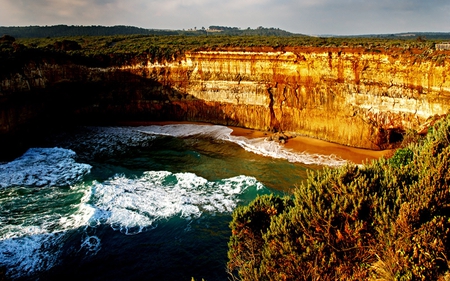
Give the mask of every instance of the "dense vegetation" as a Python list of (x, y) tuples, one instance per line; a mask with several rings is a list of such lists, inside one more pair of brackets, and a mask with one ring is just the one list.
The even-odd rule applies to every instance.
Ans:
[(229, 268), (236, 278), (244, 280), (443, 280), (449, 279), (450, 235), (450, 117), (446, 117), (430, 128), (427, 136), (400, 149), (390, 159), (380, 159), (364, 166), (347, 165), (337, 169), (328, 169), (310, 174), (307, 182), (297, 188), (293, 197), (261, 196), (248, 205), (235, 210), (231, 224), (232, 234), (229, 244)]
[[(366, 52), (407, 52), (421, 59), (430, 59), (442, 60), (443, 53), (434, 52), (434, 45), (444, 40), (435, 38), (445, 38), (446, 33), (419, 33), (412, 36), (394, 35), (390, 36), (340, 37), (317, 37), (294, 34), (275, 28), (266, 28), (262, 27), (242, 29), (236, 27), (212, 26), (205, 28), (184, 31), (164, 30), (153, 30), (127, 26), (74, 26), (59, 25), (55, 26), (0, 27), (0, 35), (10, 35), (0, 38), (0, 68), (19, 67), (23, 62), (38, 58), (48, 58), (64, 60), (94, 66), (111, 66), (151, 61), (175, 61), (187, 51), (204, 50), (281, 50), (304, 47), (349, 48), (357, 48)], [(426, 40), (427, 35), (433, 36), (434, 40)]]
[(102, 36), (125, 35), (134, 35), (138, 34), (145, 35), (175, 35), (179, 33), (176, 31), (147, 29), (130, 26), (77, 26), (55, 25), (53, 26), (11, 26), (13, 27), (0, 26), (0, 35), (7, 34), (17, 38), (35, 38), (58, 37), (85, 36)]
[[(254, 29), (249, 27), (245, 28), (212, 25), (207, 28), (203, 27), (196, 27), (185, 30), (149, 29), (130, 26), (119, 25), (115, 26), (104, 26), (55, 25), (51, 26), (0, 26), (0, 36), (7, 34), (17, 38), (35, 38), (58, 37), (89, 36), (104, 36), (127, 35), (175, 35), (196, 36), (208, 34), (211, 35), (230, 35), (235, 36), (248, 35), (271, 36), (299, 36), (302, 34), (297, 34), (276, 28), (272, 27), (268, 28), (260, 26)], [(406, 33), (386, 34), (371, 34), (347, 36), (344, 37), (363, 38), (380, 38), (401, 40), (422, 38), (429, 40), (446, 40), (450, 39), (450, 33), (446, 32), (410, 32)], [(329, 36), (332, 37), (343, 37), (341, 36)]]
[(115, 26), (79, 26), (56, 25), (52, 26), (11, 26), (13, 27), (0, 26), (0, 36), (7, 34), (16, 38), (35, 38), (58, 37), (89, 36), (103, 36), (126, 35), (176, 35), (195, 36), (208, 34), (208, 31), (212, 30), (214, 32), (209, 32), (210, 35), (218, 34), (218, 31), (222, 35), (251, 35), (274, 36), (290, 36), (295, 34), (276, 28), (266, 28), (261, 26), (255, 29), (248, 28), (246, 29), (241, 29), (236, 27), (210, 26), (208, 30), (203, 27), (198, 29), (197, 28), (185, 30), (174, 30), (148, 29), (131, 26), (125, 26), (121, 25)]
[(160, 62), (176, 60), (188, 51), (205, 50), (262, 50), (269, 51), (273, 50), (280, 51), (306, 47), (345, 48), (356, 48), (365, 52), (389, 52), (395, 55), (407, 53), (421, 59), (431, 59), (442, 60), (443, 53), (434, 51), (434, 46), (439, 40), (396, 39), (374, 38), (314, 37), (298, 35), (294, 36), (231, 35), (222, 34), (220, 33), (213, 36), (200, 34), (196, 36), (180, 35), (143, 35), (83, 36), (31, 38), (16, 38), (9, 36), (3, 36), (0, 40), (0, 68), (11, 70), (21, 66), (24, 62), (48, 58), (52, 60), (69, 61), (90, 66), (111, 66), (159, 61)]

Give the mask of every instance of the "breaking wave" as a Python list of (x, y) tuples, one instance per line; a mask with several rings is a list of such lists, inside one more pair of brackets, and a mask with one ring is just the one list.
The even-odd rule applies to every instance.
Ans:
[(231, 135), (233, 130), (227, 127), (218, 125), (177, 124), (171, 125), (155, 125), (136, 128), (139, 132), (152, 135), (163, 135), (177, 137), (188, 137), (197, 135), (210, 137), (221, 140), (229, 141), (237, 144), (246, 150), (253, 153), (268, 157), (287, 160), (291, 162), (301, 163), (309, 165), (317, 165), (337, 167), (343, 165), (348, 162), (334, 155), (315, 154), (304, 152), (297, 152), (285, 148), (277, 142), (267, 140), (266, 138), (254, 138), (250, 139), (245, 137)]
[[(97, 235), (95, 229), (101, 226), (109, 226), (114, 230), (127, 235), (137, 234), (157, 227), (160, 222), (175, 217), (191, 221), (205, 215), (232, 212), (245, 194), (257, 192), (266, 188), (253, 177), (240, 176), (214, 181), (209, 181), (192, 173), (174, 173), (167, 171), (148, 171), (137, 177), (127, 177), (123, 175), (117, 175), (105, 181), (86, 182), (68, 186), (79, 179), (90, 170), (90, 165), (74, 163), (74, 152), (65, 149), (53, 148), (51, 149), (31, 149), (23, 156), (3, 166), (0, 175), (4, 188), (0, 190), (0, 265), (7, 269), (7, 277), (12, 279), (28, 276), (49, 270), (63, 260), (68, 248), (74, 248), (85, 255), (95, 255), (102, 250), (102, 237)], [(74, 240), (74, 236), (81, 235), (81, 239)], [(18, 173), (25, 174), (19, 180)], [(47, 188), (34, 188), (42, 185)]]
[(87, 164), (76, 163), (74, 159), (76, 155), (74, 151), (61, 148), (31, 148), (20, 157), (13, 161), (0, 166), (0, 187), (4, 188), (11, 186), (31, 186), (35, 187), (52, 186), (67, 186), (75, 183), (81, 180), (83, 176), (90, 172), (91, 166)]
[(62, 249), (70, 233), (85, 225), (89, 218), (93, 216), (95, 209), (88, 202), (91, 194), (90, 189), (83, 185), (79, 185), (69, 188), (53, 187), (40, 189), (20, 187), (12, 187), (0, 190), (0, 265), (7, 267), (7, 277), (14, 279), (26, 275), (30, 275), (47, 270), (58, 264)]
[[(120, 165), (123, 158), (115, 158), (118, 165), (103, 166), (102, 159), (108, 159), (127, 154), (130, 150), (142, 151), (151, 150), (156, 134), (184, 138), (199, 136), (235, 143), (250, 152), (268, 157), (284, 159), (293, 162), (334, 166), (345, 162), (332, 156), (298, 153), (286, 149), (281, 145), (263, 138), (249, 139), (232, 135), (232, 129), (223, 126), (178, 124), (174, 125), (133, 127), (90, 127), (76, 135), (67, 136), (54, 142), (66, 148), (33, 148), (12, 162), (0, 165), (0, 266), (6, 268), (6, 277), (12, 279), (37, 276), (42, 272), (62, 263), (68, 255), (78, 255), (83, 257), (101, 256), (105, 250), (108, 255), (107, 242), (111, 243), (111, 233), (124, 238), (157, 228), (163, 231), (166, 222), (178, 224), (199, 225), (223, 214), (227, 217), (240, 203), (250, 201), (259, 194), (271, 192), (252, 175), (253, 162), (249, 161), (249, 169), (236, 169), (240, 173), (220, 174), (219, 169), (225, 170), (235, 166), (234, 158), (230, 163), (222, 166), (223, 160), (213, 165), (205, 165), (200, 172), (182, 172), (190, 169), (171, 171), (171, 165), (162, 165), (155, 168), (145, 165), (150, 158), (141, 158), (134, 171), (124, 175)], [(280, 177), (286, 170), (278, 166), (278, 160), (276, 165), (267, 167), (268, 177)], [(177, 161), (177, 156), (162, 154), (160, 158), (166, 161)], [(77, 161), (93, 164), (94, 168), (87, 164), (77, 163)], [(244, 157), (235, 161), (247, 161)], [(227, 224), (223, 232), (228, 233)], [(233, 176), (243, 173), (248, 175)], [(236, 149), (235, 145), (227, 146)], [(175, 141), (175, 145), (183, 145)]]
[(230, 212), (236, 207), (239, 200), (238, 195), (251, 188), (255, 190), (263, 189), (263, 185), (251, 177), (240, 176), (215, 182), (211, 182), (192, 173), (173, 173), (165, 171), (148, 171), (142, 177), (135, 179), (130, 179), (123, 176), (117, 176), (110, 180), (102, 183), (95, 183), (93, 189), (93, 197), (97, 211), (90, 221), (91, 226), (107, 223), (114, 229), (128, 235), (136, 234), (155, 227), (159, 220), (177, 216), (188, 219), (199, 218), (203, 213)]

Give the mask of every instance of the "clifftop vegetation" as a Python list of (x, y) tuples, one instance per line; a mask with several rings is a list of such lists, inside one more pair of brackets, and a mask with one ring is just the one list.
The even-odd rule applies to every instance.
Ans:
[(364, 166), (349, 165), (336, 169), (327, 169), (309, 175), (307, 182), (297, 188), (293, 197), (261, 196), (247, 206), (236, 209), (231, 223), (232, 235), (229, 244), (229, 269), (238, 278), (245, 280), (448, 280), (450, 276), (450, 208), (450, 170), (450, 116), (432, 126), (426, 137), (411, 143), (399, 150), (389, 159), (381, 159)]
[[(352, 49), (357, 48), (366, 52), (389, 52), (408, 51), (420, 57), (430, 57), (435, 45), (450, 37), (450, 33), (412, 33), (384, 35), (368, 35), (345, 37), (317, 37), (295, 34), (276, 28), (257, 27), (256, 29), (221, 26), (213, 26), (182, 30), (160, 30), (139, 28), (130, 26), (77, 26), (57, 25), (53, 26), (0, 27), (0, 35), (4, 36), (0, 43), (0, 61), (13, 58), (26, 57), (30, 54), (40, 57), (49, 55), (58, 57), (65, 56), (84, 63), (89, 60), (91, 64), (107, 66), (129, 63), (133, 57), (134, 61), (143, 59), (158, 60), (175, 60), (186, 51), (205, 50), (250, 50), (281, 51), (299, 47), (342, 48)], [(14, 40), (4, 40), (5, 36)]]
[(266, 28), (261, 26), (255, 29), (249, 27), (245, 29), (241, 29), (237, 27), (215, 26), (211, 26), (207, 29), (204, 27), (199, 28), (195, 27), (184, 30), (148, 29), (131, 26), (125, 26), (121, 25), (115, 26), (79, 26), (56, 25), (52, 26), (18, 26), (8, 27), (0, 26), (0, 36), (6, 34), (10, 35), (17, 38), (35, 38), (58, 37), (89, 36), (104, 36), (127, 35), (175, 35), (196, 36), (208, 34), (213, 35), (217, 34), (224, 35), (251, 35), (274, 36), (293, 36), (295, 34), (276, 28)]
[[(194, 27), (181, 30), (157, 29), (149, 29), (132, 26), (117, 25), (115, 26), (102, 26), (56, 25), (51, 26), (0, 26), (0, 36), (7, 34), (17, 38), (35, 38), (58, 37), (89, 36), (104, 36), (127, 35), (183, 35), (188, 36), (211, 35), (230, 35), (234, 36), (247, 35), (272, 36), (300, 36), (303, 34), (296, 34), (277, 28), (271, 27), (269, 28), (261, 26), (254, 28), (249, 27), (245, 28), (224, 26), (212, 25), (207, 28), (203, 27)], [(430, 40), (450, 40), (450, 32), (405, 32), (407, 33), (383, 34), (369, 34), (346, 36), (340, 36), (330, 35), (325, 37), (331, 37), (340, 38), (344, 37), (349, 38), (377, 38), (403, 40), (414, 40), (419, 38)]]
[[(332, 50), (337, 48), (354, 49), (360, 52), (383, 52), (397, 54), (406, 52), (421, 59), (438, 59), (444, 55), (434, 49), (435, 44), (441, 42), (440, 40), (395, 39), (377, 38), (314, 37), (301, 35), (283, 36), (251, 35), (230, 35), (220, 32), (212, 36), (199, 33), (195, 36), (183, 35), (144, 35), (146, 34), (99, 36), (87, 35), (59, 37), (17, 38), (4, 35), (0, 41), (0, 56), (1, 68), (10, 68), (15, 69), (27, 61), (43, 58), (48, 58), (52, 60), (63, 60), (93, 66), (112, 66), (152, 61), (175, 61), (187, 51), (210, 50), (278, 51), (294, 51), (298, 48), (328, 48)], [(275, 29), (259, 28), (249, 32), (278, 31)], [(225, 31), (234, 32), (235, 28), (224, 28)], [(209, 28), (221, 28), (213, 26)]]

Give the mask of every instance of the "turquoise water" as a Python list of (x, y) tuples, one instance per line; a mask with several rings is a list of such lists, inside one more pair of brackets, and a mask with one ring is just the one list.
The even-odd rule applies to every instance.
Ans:
[(70, 278), (80, 280), (189, 280), (193, 277), (197, 280), (226, 280), (227, 244), (230, 234), (229, 224), (233, 209), (249, 202), (259, 195), (268, 193), (289, 194), (295, 186), (305, 179), (307, 170), (319, 169), (324, 165), (339, 165), (343, 162), (332, 157), (289, 152), (277, 144), (260, 139), (251, 140), (232, 136), (229, 127), (185, 124), (177, 125), (134, 127), (90, 127), (73, 130), (50, 137), (47, 147), (32, 149), (18, 159), (0, 166), (0, 265), (5, 268), (7, 278), (19, 280), (58, 280)]

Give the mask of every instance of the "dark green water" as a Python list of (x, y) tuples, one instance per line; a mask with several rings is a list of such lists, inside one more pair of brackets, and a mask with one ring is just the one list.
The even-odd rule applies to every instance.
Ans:
[(230, 234), (229, 224), (232, 210), (240, 205), (247, 204), (258, 195), (270, 193), (288, 193), (305, 178), (307, 169), (320, 169), (322, 165), (340, 163), (333, 158), (319, 157), (322, 162), (313, 164), (316, 157), (285, 151), (277, 144), (260, 139), (252, 140), (230, 136), (229, 128), (218, 126), (175, 125), (165, 126), (106, 128), (84, 128), (50, 137), (47, 149), (30, 151), (20, 159), (0, 166), (0, 265), (6, 269), (7, 278), (22, 280), (168, 280), (226, 280), (227, 244)]

